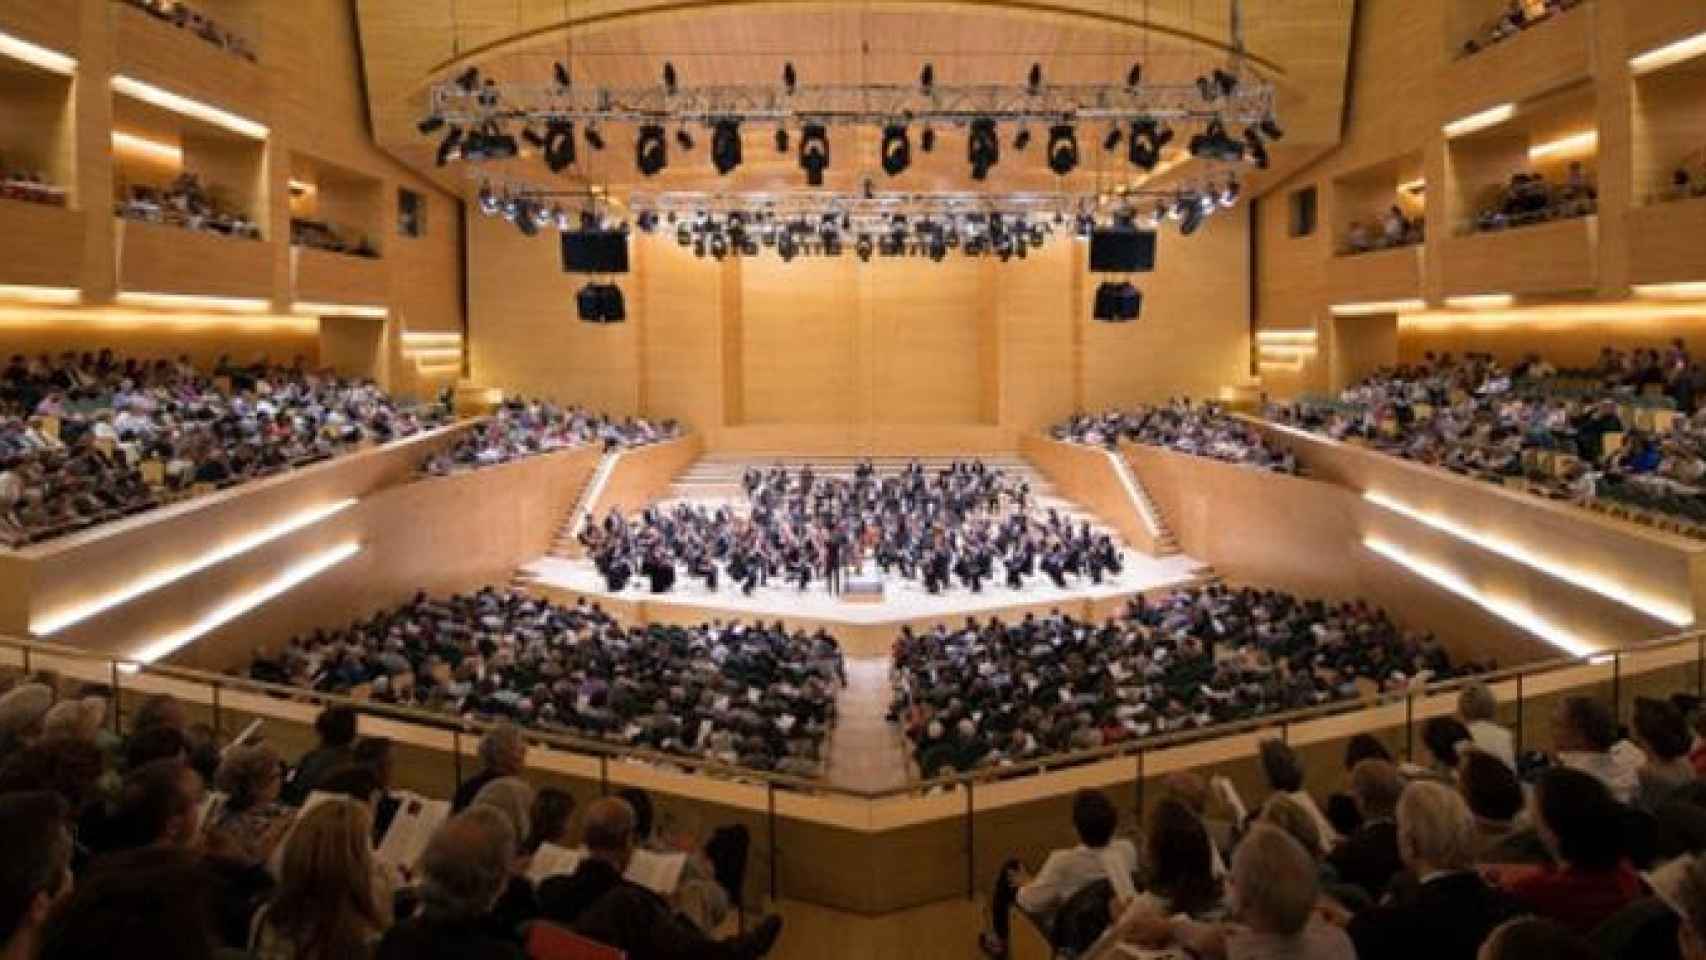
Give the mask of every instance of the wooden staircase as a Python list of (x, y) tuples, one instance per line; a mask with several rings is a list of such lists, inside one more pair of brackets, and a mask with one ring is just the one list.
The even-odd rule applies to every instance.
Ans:
[(577, 537), (588, 518), (588, 512), (596, 501), (614, 467), (619, 453), (605, 453), (578, 496), (573, 506), (566, 514), (556, 533), (548, 555), (556, 557), (570, 559), (583, 557), (585, 552)]

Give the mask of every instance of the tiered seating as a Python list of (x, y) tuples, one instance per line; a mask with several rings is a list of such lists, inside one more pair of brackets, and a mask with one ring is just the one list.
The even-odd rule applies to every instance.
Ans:
[(1055, 439), (1092, 445), (1114, 446), (1121, 440), (1160, 447), (1187, 454), (1289, 474), (1297, 474), (1297, 463), (1290, 452), (1266, 443), (1252, 427), (1225, 414), (1220, 405), (1212, 401), (1193, 402), (1187, 398), (1173, 400), (1164, 405), (1140, 405), (1129, 410), (1112, 410), (1099, 415), (1078, 414), (1049, 431)]
[(486, 467), (590, 443), (599, 442), (606, 451), (660, 442), (680, 437), (684, 428), (671, 418), (655, 424), (644, 418), (617, 418), (575, 406), (561, 407), (544, 400), (512, 398), (499, 407), (485, 423), (479, 425), (449, 448), (430, 457), (421, 467), (425, 473), (440, 475)]

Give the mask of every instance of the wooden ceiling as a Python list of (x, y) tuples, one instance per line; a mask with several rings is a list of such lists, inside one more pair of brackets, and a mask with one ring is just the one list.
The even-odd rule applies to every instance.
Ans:
[[(913, 82), (927, 60), (940, 83), (1020, 82), (1033, 62), (1054, 82), (1119, 82), (1136, 60), (1150, 83), (1187, 83), (1228, 58), (1230, 0), (997, 0), (993, 2), (758, 2), (719, 0), (356, 0), (370, 110), (379, 144), (406, 163), (435, 177), (447, 188), (468, 196), (476, 186), (465, 164), (435, 169), (432, 156), (437, 140), (417, 133), (430, 87), (472, 65), (501, 82), (547, 83), (554, 60), (570, 63), (576, 85), (622, 87), (658, 83), (664, 61), (672, 61), (683, 84), (778, 83), (784, 62), (793, 61), (802, 83)], [(1244, 0), (1244, 30), (1253, 65), (1279, 89), (1280, 116), (1288, 134), (1266, 176), (1249, 170), (1244, 181), (1253, 194), (1339, 141), (1354, 0)], [(1139, 181), (1122, 150), (1102, 150), (1103, 129), (1080, 129), (1081, 167), (1068, 178), (1057, 178), (1045, 167), (1040, 130), (1024, 154), (1011, 149), (1013, 130), (1004, 131), (1002, 160), (983, 184), (969, 180), (964, 131), (938, 129), (936, 151), (923, 155), (915, 134), (912, 169), (893, 179), (880, 172), (875, 131), (833, 130), (827, 188), (852, 190), (868, 176), (882, 189), (1007, 191), (1109, 189)], [(709, 164), (708, 131), (694, 130), (697, 148), (685, 153), (671, 140), (669, 168), (649, 179), (635, 171), (632, 131), (612, 128), (602, 153), (580, 144), (578, 164), (557, 178), (532, 157), (487, 167), (500, 175), (546, 185), (604, 185), (620, 196), (632, 190), (749, 190), (805, 187), (794, 153), (777, 154), (768, 128), (745, 131), (742, 168), (719, 178)], [(1161, 182), (1202, 173), (1195, 163), (1184, 163)]]

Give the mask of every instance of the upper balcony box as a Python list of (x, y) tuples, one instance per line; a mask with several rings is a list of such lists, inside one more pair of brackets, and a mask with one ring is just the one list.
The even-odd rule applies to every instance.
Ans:
[(121, 237), (120, 291), (272, 301), (274, 243), (229, 237), (176, 227), (137, 221), (121, 221), (117, 224)]
[(178, 28), (126, 3), (112, 2), (113, 74), (134, 79), (264, 125), (268, 123), (265, 74), (257, 64), (211, 44), (190, 30)]
[(1436, 237), (1432, 242), (1442, 250), (1446, 297), (1493, 294), (1544, 295), (1591, 291), (1597, 287), (1597, 217), (1581, 217), (1503, 231)]
[(64, 0), (57, 2), (12, 3), (0, 4), (0, 33), (74, 57), (78, 54), (79, 14), (85, 4)]
[(1642, 0), (1623, 4), (1629, 53), (1636, 56), (1663, 48), (1706, 32), (1706, 5), (1697, 0)]
[[(1598, 0), (1586, 0), (1582, 4), (1553, 16), (1503, 41), (1449, 62), (1442, 77), (1440, 103), (1446, 119), (1468, 116), (1498, 103), (1522, 101), (1581, 81), (1591, 76), (1595, 21), (1600, 13)], [(1468, 36), (1456, 39), (1460, 45)]]

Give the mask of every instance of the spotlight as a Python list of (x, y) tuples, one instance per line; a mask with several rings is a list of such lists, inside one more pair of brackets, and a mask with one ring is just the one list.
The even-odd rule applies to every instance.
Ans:
[(934, 72), (932, 63), (926, 62), (921, 70), (920, 81), (921, 90), (928, 96), (932, 91), (934, 82)]
[(516, 205), (517, 210), (514, 222), (518, 229), (524, 236), (531, 237), (537, 236), (539, 228), (539, 211), (531, 203), (524, 201), (518, 201)]
[(1152, 148), (1158, 153), (1166, 146), (1173, 142), (1176, 136), (1175, 132), (1170, 126), (1160, 125), (1150, 137)]
[(936, 139), (936, 135), (934, 129), (927, 124), (922, 132), (920, 145), (923, 152), (928, 153), (933, 152)]
[(1058, 124), (1050, 127), (1048, 149), (1048, 167), (1057, 175), (1064, 176), (1072, 172), (1079, 163), (1079, 150), (1075, 134), (1075, 128), (1069, 124)]
[(497, 197), (489, 185), (483, 184), (478, 191), (477, 200), (480, 211), (487, 216), (496, 215), (499, 211), (500, 205)]
[[(1245, 148), (1250, 159), (1259, 169), (1267, 169), (1270, 161), (1269, 156), (1256, 128), (1252, 127), (1244, 131)], [(1241, 149), (1240, 154), (1245, 153), (1245, 149)]]
[(1043, 73), (1040, 63), (1033, 63), (1028, 73), (1027, 82), (1027, 91), (1030, 95), (1035, 96), (1039, 93), (1043, 80)]
[(994, 118), (983, 117), (972, 121), (968, 138), (968, 160), (972, 167), (971, 174), (973, 179), (980, 181), (986, 179), (989, 169), (999, 162), (1000, 148), (999, 135)]
[(462, 127), (452, 125), (441, 143), (436, 154), (436, 166), (445, 167), (451, 156), (464, 139), (464, 132)]
[(1234, 95), (1239, 86), (1239, 78), (1217, 67), (1212, 74), (1212, 79), (1216, 89), (1221, 97), (1229, 98)]
[(479, 71), (477, 67), (470, 67), (455, 79), (455, 84), (466, 93), (475, 93), (479, 86)]
[(778, 127), (774, 139), (777, 153), (786, 153), (789, 149), (789, 136), (786, 127)]
[[(1227, 135), (1224, 125), (1218, 117), (1209, 122), (1204, 132), (1193, 136), (1187, 146), (1192, 157), (1209, 159), (1224, 162), (1241, 162), (1245, 156), (1245, 145)], [(1253, 134), (1253, 127), (1246, 130), (1246, 141)]]
[(1015, 135), (1013, 142), (1013, 148), (1017, 151), (1022, 151), (1027, 148), (1031, 140), (1031, 134), (1028, 127), (1021, 126)]
[(794, 66), (791, 61), (785, 63), (783, 71), (783, 84), (786, 91), (789, 95), (793, 95), (796, 91), (797, 87), (797, 74)]
[(1234, 177), (1229, 180), (1219, 196), (1219, 204), (1227, 209), (1235, 206), (1240, 196), (1241, 186), (1238, 180)]
[(601, 151), (605, 148), (605, 141), (600, 132), (594, 124), (589, 123), (585, 129), (584, 134), (586, 141), (594, 150)]
[(689, 247), (693, 242), (693, 236), (688, 226), (684, 222), (677, 227), (676, 237), (678, 244), (683, 247)]
[(1181, 201), (1184, 205), (1180, 223), (1180, 232), (1182, 236), (1189, 236), (1195, 233), (1202, 224), (1205, 216), (1201, 204), (1193, 198)]
[(418, 132), (422, 135), (431, 135), (444, 127), (446, 122), (442, 117), (435, 115), (424, 118), (417, 125)]
[(739, 120), (727, 118), (714, 121), (711, 145), (711, 154), (714, 167), (720, 175), (728, 175), (742, 163), (742, 143)]
[(1142, 71), (1141, 63), (1134, 62), (1128, 72), (1126, 79), (1126, 87), (1130, 90), (1134, 91), (1141, 85)]
[(1115, 126), (1109, 129), (1103, 141), (1103, 147), (1105, 151), (1112, 151), (1118, 147), (1123, 138), (1123, 132), (1119, 127)]
[(1261, 133), (1270, 141), (1278, 141), (1283, 139), (1284, 131), (1270, 111), (1259, 123)]
[(1205, 101), (1211, 102), (1216, 99), (1218, 92), (1217, 88), (1207, 76), (1199, 76), (1195, 82), (1200, 97)]
[(799, 150), (799, 165), (807, 172), (808, 185), (820, 187), (823, 183), (823, 175), (830, 163), (830, 147), (825, 126), (818, 123), (808, 123), (802, 129)]
[(869, 262), (872, 256), (874, 247), (871, 238), (868, 234), (860, 234), (855, 243), (855, 252), (858, 258), (862, 262)]
[(544, 160), (549, 170), (554, 173), (559, 173), (576, 162), (576, 153), (574, 124), (570, 121), (554, 120), (547, 124), (545, 139)]
[(664, 169), (667, 165), (667, 145), (663, 127), (656, 124), (645, 124), (639, 128), (636, 144), (636, 165), (640, 173), (645, 176), (652, 176)]
[(1092, 215), (1085, 213), (1080, 213), (1075, 220), (1075, 234), (1080, 238), (1088, 239), (1095, 229), (1095, 220)]
[(729, 251), (727, 238), (722, 232), (710, 234), (709, 243), (709, 251), (715, 259), (720, 261), (726, 258)]
[(900, 123), (892, 123), (884, 126), (881, 144), (881, 166), (885, 173), (892, 177), (904, 172), (910, 166), (911, 150), (907, 127)]
[(693, 251), (695, 256), (701, 258), (705, 257), (707, 253), (707, 247), (705, 237), (700, 237), (693, 242)]
[(676, 133), (676, 141), (684, 151), (691, 151), (695, 145), (694, 139), (686, 128), (682, 127)]
[(678, 86), (677, 81), (677, 74), (672, 62), (666, 61), (663, 67), (662, 79), (666, 94), (672, 96), (676, 94)]
[(553, 63), (553, 75), (557, 86), (565, 92), (571, 85), (571, 77), (567, 65), (560, 61)]
[(523, 129), (522, 138), (525, 142), (534, 147), (542, 150), (546, 144), (545, 137), (541, 134), (533, 127), (530, 125)]

